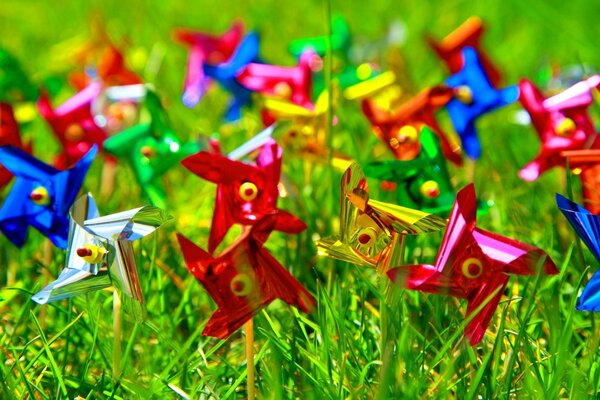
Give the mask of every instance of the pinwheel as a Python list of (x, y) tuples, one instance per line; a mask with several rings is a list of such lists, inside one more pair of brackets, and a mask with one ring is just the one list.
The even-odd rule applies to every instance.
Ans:
[(138, 322), (144, 318), (144, 299), (139, 279), (132, 242), (150, 234), (171, 218), (161, 210), (151, 205), (100, 217), (94, 198), (89, 194), (79, 198), (71, 210), (71, 220), (67, 253), (66, 266), (55, 281), (51, 283), (31, 298), (36, 302), (42, 304), (67, 298), (112, 286), (118, 290), (124, 303)]
[[(575, 231), (595, 257), (597, 261), (600, 261), (600, 216), (591, 213), (582, 206), (566, 198), (559, 194), (556, 194), (556, 201), (558, 207)], [(600, 311), (600, 271), (597, 271), (583, 289), (577, 303), (576, 309), (586, 311)]]
[(92, 100), (91, 107), (91, 111), (96, 125), (104, 130), (110, 135), (124, 130), (134, 125), (139, 116), (140, 106), (146, 96), (147, 90), (145, 85), (141, 84), (136, 84), (132, 85), (125, 85), (104, 87), (96, 97)]
[(423, 125), (418, 139), (419, 143), (418, 154), (411, 160), (404, 161), (398, 160), (390, 160), (369, 163), (365, 168), (366, 175), (386, 182), (388, 187), (396, 190), (398, 204), (403, 206), (417, 209), (427, 212), (444, 215), (448, 213), (454, 201), (455, 195), (447, 169), (445, 159), (441, 151), (439, 140), (430, 128)]
[(476, 199), (474, 185), (470, 184), (458, 192), (449, 220), (447, 228), (434, 265), (420, 265), (400, 266), (389, 271), (388, 275), (392, 281), (409, 289), (432, 293), (450, 295), (468, 300), (466, 315), (470, 319), (465, 328), (465, 335), (473, 346), (481, 341), (509, 280), (509, 274), (530, 275), (540, 272), (547, 274), (555, 274), (559, 272), (553, 262), (543, 250), (535, 247), (476, 227)]
[(390, 113), (376, 105), (376, 100), (366, 99), (361, 103), (363, 112), (371, 124), (376, 135), (383, 141), (399, 160), (411, 160), (420, 152), (419, 132), (424, 125), (428, 125), (438, 137), (441, 143), (443, 153), (447, 159), (458, 165), (462, 165), (462, 156), (460, 146), (451, 142), (441, 129), (434, 114), (436, 110), (446, 105), (452, 98), (454, 90), (444, 85), (441, 85), (424, 90)]
[(101, 90), (100, 82), (93, 82), (54, 110), (47, 93), (43, 92), (40, 97), (37, 104), (40, 113), (50, 126), (53, 132), (64, 148), (62, 152), (57, 158), (54, 164), (61, 169), (68, 168), (76, 162), (95, 145), (101, 150), (104, 141), (107, 137), (106, 132), (97, 125), (91, 113), (91, 103), (99, 94)]
[(218, 309), (209, 320), (203, 332), (204, 335), (225, 339), (275, 299), (279, 299), (308, 313), (315, 307), (315, 300), (309, 293), (263, 246), (269, 235), (281, 222), (280, 211), (271, 211), (259, 219), (256, 224), (227, 249), (217, 257), (213, 257), (181, 234), (177, 236), (188, 269), (205, 288), (217, 304)]
[(569, 167), (575, 175), (579, 175), (582, 183), (582, 188), (584, 204), (585, 208), (593, 214), (600, 214), (600, 149), (587, 149), (583, 150), (577, 150), (565, 151), (561, 153), (562, 157), (566, 158)]
[(287, 154), (294, 154), (304, 156), (315, 156), (321, 159), (325, 158), (329, 154), (326, 146), (327, 124), (327, 111), (331, 103), (329, 93), (325, 91), (319, 97), (313, 107), (304, 107), (285, 100), (266, 97), (263, 102), (264, 109), (263, 118), (264, 125), (269, 125), (275, 121), (291, 123), (284, 136), (278, 139)]
[(233, 121), (241, 118), (241, 108), (251, 102), (251, 91), (238, 82), (237, 76), (245, 66), (258, 60), (258, 51), (259, 39), (257, 33), (253, 32), (245, 36), (226, 60), (215, 64), (209, 64), (200, 56), (201, 52), (197, 47), (192, 47), (188, 61), (184, 93), (181, 101), (188, 107), (194, 107), (201, 99), (206, 91), (207, 77), (213, 79), (233, 96), (225, 116), (226, 121)]
[(0, 210), (0, 229), (9, 240), (18, 247), (22, 247), (26, 240), (28, 227), (32, 226), (46, 236), (59, 248), (66, 248), (69, 224), (67, 214), (78, 193), (88, 169), (98, 151), (94, 145), (71, 169), (60, 171), (40, 161), (23, 151), (11, 146), (0, 147), (0, 163), (15, 175), (16, 179)]
[(255, 91), (267, 96), (272, 96), (289, 100), (298, 105), (306, 107), (312, 107), (311, 99), (312, 93), (312, 67), (319, 58), (313, 51), (307, 51), (301, 55), (297, 66), (289, 67), (274, 65), (254, 63), (247, 64), (237, 77), (238, 81), (245, 87), (250, 90)]
[(119, 157), (125, 158), (129, 161), (140, 187), (154, 205), (164, 208), (166, 204), (166, 192), (160, 180), (162, 175), (184, 158), (199, 151), (199, 144), (192, 142), (183, 144), (170, 128), (167, 120), (167, 116), (156, 93), (148, 90), (144, 103), (150, 114), (151, 121), (147, 123), (140, 123), (109, 138), (104, 143), (105, 151)]
[(420, 211), (375, 200), (369, 197), (367, 181), (359, 165), (355, 162), (346, 171), (341, 179), (340, 227), (339, 236), (320, 239), (317, 244), (320, 254), (361, 266), (376, 268), (378, 272), (385, 273), (390, 266), (398, 265), (403, 263), (403, 235), (411, 235), (439, 231), (445, 227), (445, 221), (437, 216)]
[(427, 42), (433, 49), (446, 63), (451, 73), (456, 73), (463, 68), (464, 62), (462, 55), (463, 49), (468, 46), (475, 49), (487, 76), (489, 77), (489, 81), (495, 86), (500, 84), (501, 78), (501, 74), (487, 56), (480, 46), (481, 38), (484, 32), (482, 20), (478, 17), (472, 16), (456, 29), (439, 42), (430, 36), (427, 37)]
[(206, 91), (208, 84), (208, 79), (205, 74), (204, 69), (204, 64), (215, 65), (227, 62), (232, 56), (242, 39), (244, 27), (242, 22), (236, 21), (227, 32), (220, 36), (215, 36), (200, 32), (184, 29), (175, 29), (174, 34), (175, 40), (184, 45), (189, 46), (188, 67), (184, 86), (183, 103), (188, 107), (193, 107), (198, 103)]
[(455, 130), (460, 137), (466, 155), (474, 160), (480, 157), (481, 147), (476, 133), (475, 120), (481, 116), (498, 108), (515, 102), (520, 94), (516, 86), (510, 86), (503, 89), (496, 89), (490, 81), (480, 62), (476, 51), (471, 47), (466, 47), (461, 51), (464, 62), (462, 69), (447, 79), (446, 84), (455, 90), (455, 96), (446, 106)]
[[(277, 209), (277, 201), (279, 197), (278, 186), (280, 177), (282, 150), (272, 138), (262, 148), (256, 160), (256, 165), (230, 159), (223, 155), (202, 151), (186, 158), (181, 162), (185, 167), (195, 174), (218, 185), (208, 246), (209, 252), (213, 253), (233, 224), (253, 225), (264, 216)], [(276, 215), (273, 229), (288, 233), (298, 233), (305, 229), (306, 225), (299, 219), (286, 211), (279, 210)]]
[(565, 164), (560, 152), (567, 150), (575, 150), (598, 145), (595, 141), (597, 137), (597, 133), (588, 111), (593, 99), (591, 91), (600, 85), (600, 75), (595, 75), (581, 82), (552, 97), (545, 99), (536, 87), (529, 81), (525, 79), (519, 83), (521, 103), (530, 116), (533, 125), (541, 141), (541, 148), (536, 158), (520, 170), (519, 175), (523, 180), (534, 181), (544, 172), (555, 166)]

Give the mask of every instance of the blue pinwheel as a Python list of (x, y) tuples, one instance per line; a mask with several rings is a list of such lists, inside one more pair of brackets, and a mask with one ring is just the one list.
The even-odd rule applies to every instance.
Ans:
[(68, 212), (77, 195), (89, 168), (97, 153), (97, 147), (94, 145), (73, 167), (67, 170), (61, 171), (44, 163), (23, 151), (11, 146), (0, 147), (0, 163), (15, 175), (16, 179), (9, 193), (0, 210), (0, 229), (8, 239), (18, 247), (23, 247), (26, 237), (29, 224), (46, 236), (58, 247), (63, 249), (67, 247), (69, 225)]
[[(577, 234), (583, 241), (592, 253), (596, 259), (600, 262), (600, 215), (595, 215), (580, 205), (570, 200), (559, 194), (556, 194), (556, 201), (558, 207), (571, 225)], [(577, 309), (587, 311), (600, 311), (600, 271), (597, 271), (592, 277), (583, 290), (577, 302)]]
[(204, 65), (204, 71), (207, 76), (213, 79), (233, 96), (229, 104), (225, 117), (226, 121), (234, 121), (241, 118), (241, 108), (246, 105), (250, 104), (252, 92), (240, 84), (235, 78), (239, 73), (247, 64), (258, 61), (259, 38), (257, 32), (252, 32), (243, 39), (229, 60), (223, 63), (212, 65)]
[(518, 87), (514, 85), (501, 89), (497, 89), (492, 85), (488, 76), (482, 66), (475, 50), (471, 47), (464, 47), (463, 52), (464, 65), (461, 70), (447, 79), (445, 84), (454, 89), (455, 93), (454, 97), (446, 106), (455, 130), (460, 137), (466, 154), (473, 159), (478, 159), (481, 153), (481, 148), (475, 127), (475, 120), (482, 115), (516, 101), (519, 94)]

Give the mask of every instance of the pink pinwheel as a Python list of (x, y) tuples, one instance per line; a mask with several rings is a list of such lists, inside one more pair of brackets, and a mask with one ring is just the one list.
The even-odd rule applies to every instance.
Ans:
[(312, 68), (318, 57), (313, 51), (306, 51), (301, 55), (297, 66), (289, 67), (255, 63), (248, 64), (241, 72), (238, 76), (238, 80), (242, 85), (251, 90), (259, 92), (264, 95), (278, 97), (291, 100), (294, 103), (301, 106), (312, 108), (311, 98), (312, 92)]
[(476, 227), (476, 213), (477, 209), (474, 185), (471, 184), (459, 191), (451, 213), (446, 231), (434, 265), (422, 265), (400, 266), (389, 271), (388, 276), (395, 282), (409, 289), (432, 293), (443, 294), (468, 299), (467, 318), (471, 318), (465, 329), (465, 334), (473, 346), (480, 342), (488, 326), (509, 279), (508, 274), (533, 275), (540, 269), (544, 274), (555, 274), (559, 272), (553, 262), (543, 250)]
[[(275, 141), (270, 139), (262, 148), (255, 165), (229, 159), (223, 155), (203, 151), (188, 157), (181, 162), (184, 166), (197, 175), (218, 185), (209, 241), (208, 251), (212, 254), (233, 224), (253, 225), (265, 215), (277, 209), (277, 201), (279, 197), (278, 187), (280, 175), (282, 151)], [(285, 211), (279, 209), (274, 229), (280, 231), (288, 233), (298, 233), (306, 229), (306, 225), (300, 219)]]
[(105, 131), (96, 125), (91, 112), (91, 103), (99, 94), (102, 86), (97, 82), (93, 82), (57, 108), (53, 108), (47, 93), (42, 93), (37, 104), (39, 110), (41, 114), (51, 127), (54, 133), (63, 146), (63, 151), (57, 158), (55, 163), (58, 169), (68, 168), (74, 164), (96, 144), (101, 149), (103, 143), (107, 136)]
[(536, 158), (521, 169), (518, 176), (527, 181), (534, 181), (544, 172), (555, 166), (563, 165), (564, 161), (560, 153), (567, 150), (575, 150), (599, 146), (594, 144), (597, 133), (589, 114), (588, 109), (593, 100), (591, 90), (600, 85), (600, 75), (595, 75), (570, 87), (564, 91), (552, 97), (545, 99), (538, 89), (528, 80), (524, 79), (519, 84), (521, 102), (526, 111), (530, 114), (532, 123), (541, 140), (541, 148)]

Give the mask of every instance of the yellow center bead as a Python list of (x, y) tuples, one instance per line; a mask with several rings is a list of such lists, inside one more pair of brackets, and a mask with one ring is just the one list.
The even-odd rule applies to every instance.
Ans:
[(50, 202), (50, 197), (48, 191), (45, 187), (41, 186), (38, 186), (31, 192), (29, 198), (30, 196), (31, 201), (38, 205), (43, 206), (47, 206)]
[(454, 93), (456, 98), (461, 102), (468, 105), (473, 103), (473, 94), (471, 90), (468, 86), (460, 86), (456, 88), (455, 89)]
[(373, 68), (367, 63), (363, 63), (357, 67), (356, 73), (358, 78), (361, 80), (365, 80), (371, 77), (371, 76), (373, 72)]
[(81, 258), (88, 263), (92, 264), (96, 264), (100, 263), (103, 259), (107, 251), (102, 247), (95, 245), (91, 244), (87, 244), (82, 247), (77, 249), (77, 255)]
[(420, 188), (420, 192), (424, 197), (432, 199), (438, 197), (440, 193), (440, 191), (439, 186), (437, 182), (432, 180), (428, 180), (423, 183)]
[(478, 278), (482, 274), (483, 270), (483, 266), (480, 260), (476, 258), (469, 258), (463, 262), (462, 267), (462, 272), (465, 277), (472, 279)]
[(231, 280), (230, 284), (230, 288), (233, 294), (239, 297), (243, 297), (249, 295), (252, 290), (253, 284), (252, 280), (250, 276), (244, 273), (240, 273)]
[(400, 128), (398, 132), (399, 140), (401, 143), (409, 142), (411, 143), (416, 141), (418, 139), (419, 133), (417, 129), (414, 126), (410, 125), (405, 125)]
[(245, 182), (241, 184), (239, 190), (239, 194), (242, 200), (249, 202), (254, 200), (257, 197), (258, 193), (258, 189), (256, 185), (254, 183), (250, 182)]
[(576, 126), (574, 121), (570, 118), (564, 118), (559, 124), (556, 129), (556, 133), (561, 136), (569, 136), (576, 130)]

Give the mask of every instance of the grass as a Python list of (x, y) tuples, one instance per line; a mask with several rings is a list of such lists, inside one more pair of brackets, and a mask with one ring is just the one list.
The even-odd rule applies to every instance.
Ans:
[[(307, 316), (277, 301), (255, 318), (257, 392), (264, 398), (338, 399), (343, 398), (596, 398), (600, 385), (599, 329), (593, 314), (574, 311), (577, 294), (598, 266), (587, 250), (580, 247), (554, 203), (554, 192), (566, 193), (562, 171), (552, 171), (533, 184), (520, 181), (516, 173), (538, 150), (533, 129), (511, 123), (518, 106), (514, 105), (480, 120), (479, 128), (485, 152), (473, 175), (479, 196), (495, 201), (495, 207), (478, 221), (479, 226), (545, 248), (562, 272), (556, 277), (513, 277), (481, 345), (471, 348), (462, 337), (465, 303), (454, 298), (411, 292), (392, 287), (374, 272), (317, 257), (313, 240), (338, 230), (339, 173), (317, 163), (308, 174), (303, 159), (284, 158), (286, 176), (294, 190), (279, 205), (305, 219), (310, 229), (294, 238), (274, 233), (267, 247), (316, 296), (317, 309)], [(97, 11), (103, 15), (114, 38), (128, 37), (132, 64), (164, 96), (174, 128), (183, 137), (217, 133), (228, 151), (258, 130), (257, 110), (248, 110), (243, 123), (225, 126), (220, 120), (226, 96), (215, 90), (195, 109), (185, 109), (180, 101), (186, 51), (169, 39), (172, 26), (188, 26), (220, 33), (238, 15), (261, 33), (263, 58), (275, 63), (292, 64), (285, 47), (291, 39), (325, 33), (327, 8), (346, 17), (357, 42), (378, 42), (391, 22), (401, 19), (407, 30), (406, 40), (400, 49), (407, 84), (413, 91), (442, 80), (446, 73), (422, 39), (425, 31), (441, 37), (473, 13), (487, 20), (486, 47), (505, 72), (505, 82), (515, 82), (521, 77), (536, 78), (544, 63), (600, 65), (596, 42), (600, 29), (596, 21), (599, 6), (592, 1), (544, 2), (383, 1), (282, 3), (273, 1), (201, 3), (177, 2), (65, 2), (59, 6), (39, 1), (25, 2), (6, 0), (0, 10), (0, 35), (5, 46), (20, 58), (36, 81), (46, 82), (67, 72), (58, 43), (77, 37), (87, 38), (89, 17)], [(44, 265), (43, 238), (34, 231), (21, 251), (0, 237), (0, 264), (6, 273), (0, 280), (0, 398), (59, 398), (120, 399), (209, 398), (230, 399), (246, 397), (244, 339), (240, 331), (224, 342), (200, 335), (215, 305), (186, 269), (174, 236), (176, 230), (206, 247), (215, 188), (178, 167), (167, 174), (170, 190), (169, 213), (177, 218), (135, 246), (149, 315), (141, 325), (124, 316), (122, 374), (118, 382), (112, 380), (112, 295), (104, 290), (46, 306), (45, 312), (28, 298), (43, 286), (42, 270), (56, 276), (64, 264), (64, 253), (54, 249), (50, 265)], [(340, 121), (333, 129), (332, 146), (364, 163), (383, 153), (356, 104), (342, 103), (336, 111)], [(139, 206), (143, 201), (127, 166), (119, 166), (119, 195), (97, 200), (103, 214)], [(45, 124), (37, 118), (24, 131), (41, 158), (50, 161), (57, 147)], [(412, 241), (408, 263), (433, 261), (441, 234)], [(87, 178), (85, 188), (99, 194), (101, 160), (95, 162)], [(468, 180), (463, 170), (451, 169), (457, 188)], [(373, 198), (394, 201), (373, 182)], [(160, 68), (145, 68), (147, 59), (151, 61)], [(58, 97), (67, 98), (70, 92), (63, 88)], [(376, 56), (385, 67), (385, 52)]]

